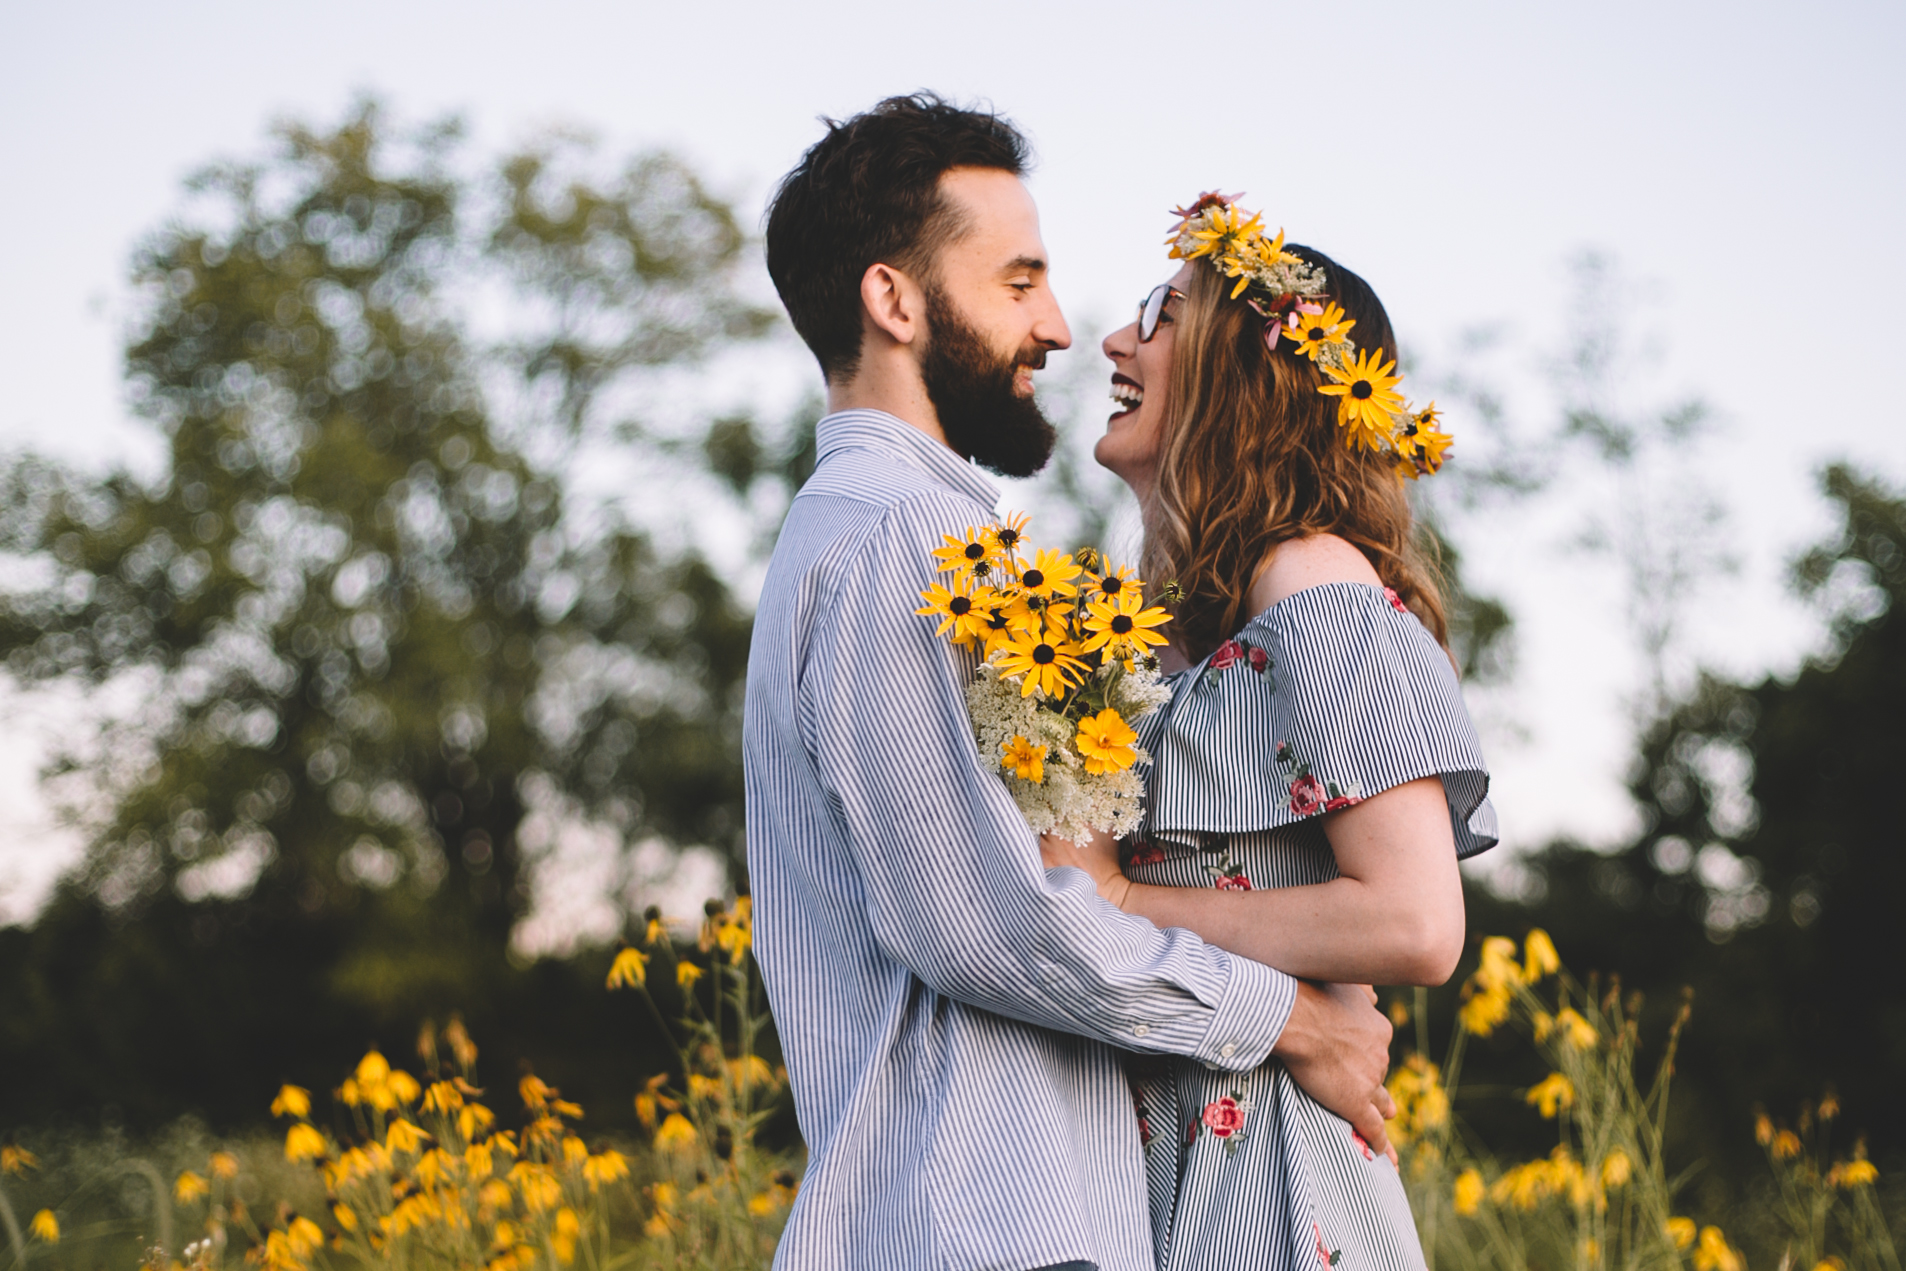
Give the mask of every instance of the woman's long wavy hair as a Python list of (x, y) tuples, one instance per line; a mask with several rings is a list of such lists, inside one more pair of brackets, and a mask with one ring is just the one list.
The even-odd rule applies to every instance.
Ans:
[[(1177, 318), (1154, 490), (1145, 512), (1144, 577), (1177, 580), (1183, 596), (1174, 607), (1178, 637), (1187, 655), (1198, 660), (1250, 621), (1249, 591), (1261, 565), (1275, 547), (1290, 540), (1328, 533), (1354, 544), (1442, 644), (1448, 641), (1435, 542), (1417, 528), (1395, 459), (1347, 447), (1337, 419), (1337, 399), (1318, 393), (1325, 375), (1286, 338), (1272, 352), (1264, 340), (1264, 321), (1242, 300), (1229, 299), (1231, 283), (1207, 266), (1197, 268)], [(1395, 357), (1395, 337), (1382, 303), (1364, 280), (1313, 249), (1287, 248), (1325, 271), (1329, 296), (1357, 324), (1348, 334), (1359, 350), (1379, 348), (1385, 361)]]

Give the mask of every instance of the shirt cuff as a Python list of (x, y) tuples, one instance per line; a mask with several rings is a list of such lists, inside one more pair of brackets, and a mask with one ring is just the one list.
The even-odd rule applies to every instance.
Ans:
[(1194, 1057), (1212, 1068), (1227, 1071), (1250, 1071), (1267, 1061), (1294, 1007), (1298, 982), (1293, 977), (1260, 963), (1228, 954), (1231, 972), (1207, 1032)]

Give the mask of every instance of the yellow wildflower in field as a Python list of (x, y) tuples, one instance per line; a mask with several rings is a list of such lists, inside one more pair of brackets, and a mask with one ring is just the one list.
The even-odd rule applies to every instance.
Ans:
[(1397, 1115), (1387, 1123), (1391, 1140), (1400, 1146), (1413, 1141), (1426, 1132), (1447, 1124), (1449, 1113), (1448, 1093), (1441, 1085), (1439, 1068), (1413, 1052), (1391, 1075), (1386, 1086), (1397, 1108)]
[(288, 1161), (296, 1162), (315, 1158), (324, 1155), (326, 1148), (324, 1137), (318, 1130), (306, 1123), (298, 1123), (288, 1131), (285, 1143), (285, 1156)]
[(270, 1111), (273, 1116), (288, 1116), (301, 1120), (307, 1118), (310, 1110), (310, 1096), (308, 1090), (294, 1085), (284, 1084), (270, 1105)]
[(1600, 1172), (1601, 1182), (1604, 1188), (1615, 1189), (1624, 1185), (1632, 1178), (1633, 1162), (1626, 1152), (1616, 1147), (1604, 1158)]
[(181, 1204), (190, 1204), (208, 1194), (210, 1189), (206, 1180), (192, 1171), (188, 1170), (180, 1173), (176, 1179), (173, 1191), (176, 1201)]
[(37, 1168), (38, 1160), (31, 1152), (14, 1145), (0, 1146), (0, 1174), (20, 1174), (31, 1168)]
[(1803, 1149), (1800, 1139), (1791, 1131), (1782, 1129), (1774, 1137), (1771, 1149), (1773, 1157), (1777, 1160), (1791, 1159), (1800, 1155)]
[(736, 899), (732, 915), (723, 914), (718, 919), (715, 940), (717, 947), (729, 954), (731, 964), (738, 966), (752, 947), (752, 902), (749, 896), (741, 896)]
[(1746, 1263), (1742, 1254), (1728, 1244), (1722, 1231), (1717, 1227), (1711, 1225), (1701, 1229), (1693, 1258), (1694, 1271), (1746, 1271)]
[(592, 1191), (598, 1190), (602, 1184), (628, 1177), (630, 1168), (626, 1158), (618, 1152), (606, 1149), (599, 1153), (588, 1157), (583, 1163), (584, 1178)]
[(1846, 1190), (1872, 1185), (1878, 1179), (1878, 1171), (1872, 1163), (1861, 1156), (1852, 1160), (1841, 1162), (1832, 1167), (1827, 1176), (1827, 1184)]
[(1488, 1036), (1510, 1016), (1510, 999), (1506, 990), (1484, 990), (1468, 996), (1459, 1010), (1459, 1019), (1465, 1031), (1478, 1036)]
[(1526, 937), (1524, 949), (1525, 963), (1523, 974), (1525, 981), (1532, 984), (1538, 982), (1543, 976), (1557, 972), (1561, 967), (1559, 955), (1547, 933), (1539, 928), (1533, 928)]
[(663, 1121), (655, 1136), (655, 1142), (658, 1147), (670, 1148), (692, 1144), (697, 1139), (697, 1133), (692, 1123), (678, 1113), (670, 1113)]
[(210, 1173), (215, 1177), (225, 1181), (237, 1177), (240, 1163), (232, 1153), (222, 1151), (212, 1153), (209, 1162)]
[(620, 949), (607, 976), (607, 987), (611, 989), (624, 988), (639, 988), (644, 986), (648, 956), (638, 949), (631, 946)]
[(676, 978), (679, 988), (690, 989), (702, 978), (705, 973), (701, 967), (691, 962), (684, 960), (677, 963), (676, 970)]
[(60, 1237), (60, 1228), (56, 1216), (48, 1209), (40, 1209), (30, 1221), (30, 1231), (33, 1236), (48, 1244), (58, 1244)]
[(396, 1118), (391, 1121), (388, 1128), (385, 1145), (387, 1151), (394, 1153), (416, 1153), (424, 1140), (429, 1137), (421, 1128), (402, 1118)]
[(1454, 1185), (1453, 1204), (1456, 1213), (1465, 1216), (1475, 1215), (1485, 1197), (1486, 1190), (1481, 1173), (1477, 1169), (1471, 1168), (1463, 1171), (1457, 1178)]
[(1553, 1119), (1559, 1111), (1573, 1106), (1575, 1094), (1573, 1085), (1563, 1073), (1553, 1072), (1525, 1094), (1525, 1103), (1537, 1107), (1544, 1119)]

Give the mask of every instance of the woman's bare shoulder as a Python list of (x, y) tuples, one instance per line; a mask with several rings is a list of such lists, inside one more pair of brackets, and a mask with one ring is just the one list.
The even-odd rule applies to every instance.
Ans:
[(1330, 583), (1354, 583), (1381, 587), (1381, 579), (1369, 561), (1360, 550), (1346, 540), (1333, 534), (1322, 534), (1286, 541), (1274, 549), (1260, 566), (1252, 585), (1250, 599), (1253, 611), (1259, 613), (1291, 595), (1308, 588)]

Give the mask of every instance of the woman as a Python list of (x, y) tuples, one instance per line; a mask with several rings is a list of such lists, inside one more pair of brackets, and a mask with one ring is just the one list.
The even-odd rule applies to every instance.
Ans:
[[(1361, 279), (1319, 254), (1269, 237), (1227, 199), (1208, 194), (1181, 215), (1173, 252), (1185, 265), (1142, 306), (1140, 319), (1104, 341), (1119, 403), (1095, 456), (1132, 486), (1145, 512), (1144, 575), (1177, 581), (1174, 699), (1141, 726), (1153, 759), (1146, 826), (1124, 854), (1108, 838), (1080, 847), (1048, 839), (1048, 864), (1085, 866), (1112, 904), (1303, 978), (1341, 983), (1439, 984), (1452, 973), (1464, 942), (1464, 912), (1457, 860), (1494, 844), (1486, 771), (1445, 647), (1446, 622), (1432, 564), (1412, 523), (1404, 478), (1434, 472), (1448, 443), (1431, 410), (1412, 413), (1395, 393), (1394, 338), (1380, 302)], [(1423, 1258), (1396, 1168), (1300, 1091), (1275, 1060), (1243, 1078), (1167, 1060), (1133, 1076), (1147, 1147), (1156, 1253), (1160, 1268), (1422, 1267)]]

